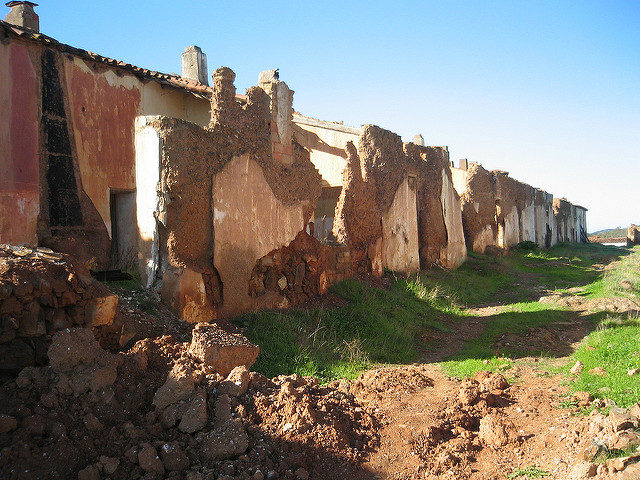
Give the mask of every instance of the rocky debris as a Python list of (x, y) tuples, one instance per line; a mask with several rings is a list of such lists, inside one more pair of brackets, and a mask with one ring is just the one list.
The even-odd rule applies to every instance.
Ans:
[(192, 341), (188, 352), (214, 371), (226, 377), (236, 366), (243, 366), (250, 368), (256, 361), (260, 348), (253, 344), (245, 337), (239, 334), (230, 333), (223, 330), (215, 324), (201, 324), (196, 325), (192, 333)]
[(48, 350), (49, 359), (52, 370), (59, 375), (57, 387), (60, 393), (73, 393), (78, 394), (91, 390), (95, 392), (114, 383), (116, 379), (118, 366), (122, 363), (123, 358), (103, 350), (95, 339), (91, 330), (83, 328), (73, 328), (58, 332), (53, 336), (51, 345)]
[(517, 438), (514, 425), (503, 417), (496, 414), (489, 414), (480, 419), (478, 438), (485, 444), (491, 447), (496, 448), (504, 446)]
[(153, 473), (157, 473), (161, 475), (165, 472), (163, 464), (159, 457), (155, 448), (151, 445), (146, 443), (147, 444), (142, 444), (140, 449), (138, 453), (138, 462), (140, 466), (144, 471)]
[(583, 391), (577, 391), (572, 395), (572, 399), (578, 406), (582, 407), (586, 407), (590, 405), (593, 401), (593, 397), (590, 393)]
[(600, 376), (605, 376), (607, 375), (607, 371), (604, 368), (600, 367), (597, 367), (590, 369), (589, 372), (591, 375)]
[[(293, 376), (268, 379), (242, 366), (234, 367), (225, 378), (189, 353), (190, 344), (178, 342), (169, 336), (138, 341), (130, 350), (116, 356), (100, 348), (89, 329), (69, 329), (56, 333), (50, 350), (51, 366), (25, 368), (18, 377), (0, 385), (0, 471), (9, 473), (7, 478), (21, 478), (20, 473), (28, 470), (34, 478), (68, 478), (125, 480), (144, 478), (207, 479), (330, 478), (337, 469), (356, 469), (375, 442), (375, 417), (349, 394), (327, 387), (319, 387), (317, 380)], [(94, 386), (85, 379), (91, 375), (99, 376), (102, 368), (110, 369), (116, 376)]]
[(20, 246), (0, 245), (0, 358), (4, 359), (0, 364), (0, 370), (14, 374), (26, 366), (46, 364), (46, 351), (54, 332), (73, 327), (85, 327), (106, 326), (113, 324), (118, 304), (118, 297), (101, 284), (93, 279), (81, 265), (74, 264), (70, 256), (44, 248), (31, 248)]
[(584, 365), (582, 362), (578, 361), (576, 361), (576, 362), (570, 370), (570, 373), (574, 375), (579, 375), (582, 371), (584, 367)]

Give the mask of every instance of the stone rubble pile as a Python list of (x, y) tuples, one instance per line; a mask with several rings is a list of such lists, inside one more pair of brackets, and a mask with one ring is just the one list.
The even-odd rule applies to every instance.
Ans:
[(54, 334), (48, 352), (50, 366), (24, 368), (17, 377), (0, 387), (0, 469), (3, 478), (76, 478), (84, 480), (162, 479), (214, 480), (245, 479), (250, 480), (323, 478), (321, 472), (343, 471), (346, 479), (375, 441), (375, 418), (349, 394), (318, 385), (317, 380), (293, 375), (270, 379), (249, 370), (260, 350), (241, 335), (225, 332), (212, 323), (197, 326), (191, 343), (181, 343), (168, 336), (138, 341), (129, 351), (114, 354), (102, 349), (89, 328), (67, 328)]
[(622, 409), (611, 402), (598, 399), (594, 400), (588, 392), (577, 392), (572, 396), (577, 405), (581, 407), (609, 407), (609, 412), (606, 416), (597, 408), (592, 411), (589, 417), (588, 434), (592, 437), (588, 446), (582, 452), (580, 461), (576, 463), (571, 474), (571, 480), (580, 480), (594, 477), (615, 480), (635, 480), (640, 478), (640, 403), (635, 405), (628, 409)]
[(14, 373), (25, 367), (46, 363), (46, 352), (51, 340), (51, 335), (58, 331), (75, 326), (96, 327), (113, 324), (118, 304), (118, 297), (80, 268), (73, 264), (69, 256), (43, 248), (34, 249), (21, 246), (0, 245), (0, 359), (0, 370), (6, 373)]

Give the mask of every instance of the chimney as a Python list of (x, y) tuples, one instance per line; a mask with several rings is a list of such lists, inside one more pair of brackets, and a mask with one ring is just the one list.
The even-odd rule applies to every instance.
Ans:
[(33, 7), (38, 6), (38, 4), (27, 1), (10, 1), (5, 5), (11, 9), (5, 18), (6, 22), (17, 26), (27, 28), (39, 33), (39, 17), (35, 12)]
[(425, 145), (423, 136), (420, 134), (418, 134), (414, 136), (413, 143), (416, 145), (423, 146)]
[(464, 158), (459, 160), (459, 168), (462, 170), (468, 170), (468, 165), (469, 167), (468, 160), (469, 159)]
[(207, 62), (206, 54), (196, 45), (187, 47), (182, 55), (182, 77), (206, 85), (208, 85)]

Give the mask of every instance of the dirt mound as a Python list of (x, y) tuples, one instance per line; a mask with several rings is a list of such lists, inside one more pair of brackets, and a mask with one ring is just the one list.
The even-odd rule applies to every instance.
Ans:
[(423, 388), (433, 386), (433, 380), (427, 376), (424, 364), (400, 368), (393, 367), (370, 370), (363, 373), (352, 383), (348, 382), (336, 382), (331, 385), (339, 386), (363, 401), (370, 402), (380, 401), (392, 395), (399, 395), (411, 393)]
[(68, 255), (57, 253), (45, 248), (31, 248), (0, 245), (0, 359), (0, 372), (16, 374), (23, 367), (46, 363), (46, 353), (51, 340), (51, 335), (60, 330), (76, 326), (101, 327), (113, 323), (118, 303), (118, 297), (92, 278), (83, 266), (74, 264)]
[(139, 341), (128, 351), (115, 355), (101, 349), (88, 329), (69, 329), (57, 333), (49, 350), (51, 366), (25, 368), (16, 379), (3, 384), (0, 390), (0, 468), (3, 478), (49, 478), (110, 479), (161, 478), (189, 479), (346, 478), (356, 474), (365, 455), (375, 444), (376, 419), (353, 396), (329, 387), (320, 387), (315, 380), (293, 376), (268, 379), (241, 366), (234, 368), (226, 378), (189, 353), (190, 344), (179, 342), (169, 336)]

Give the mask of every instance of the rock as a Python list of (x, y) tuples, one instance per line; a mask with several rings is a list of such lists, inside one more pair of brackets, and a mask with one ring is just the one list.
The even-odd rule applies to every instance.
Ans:
[(181, 471), (187, 469), (190, 465), (189, 459), (177, 443), (166, 443), (161, 446), (160, 451), (164, 468), (169, 471)]
[(467, 379), (462, 382), (462, 384), (458, 393), (458, 398), (460, 402), (464, 405), (470, 405), (474, 403), (478, 398), (480, 394), (480, 387), (478, 382), (472, 379)]
[(104, 456), (100, 456), (99, 460), (102, 465), (104, 470), (107, 475), (113, 474), (117, 469), (120, 463), (120, 459)]
[(164, 467), (162, 462), (158, 456), (156, 450), (152, 445), (148, 444), (142, 444), (140, 449), (138, 453), (138, 462), (141, 468), (147, 472), (151, 472), (155, 473), (164, 474)]
[(184, 412), (181, 417), (181, 420), (178, 426), (179, 430), (185, 433), (193, 433), (202, 429), (207, 424), (207, 398), (204, 389), (198, 388), (193, 397), (188, 403)]
[(596, 367), (594, 368), (589, 370), (589, 373), (596, 376), (605, 376), (607, 375), (607, 371), (604, 368), (600, 367)]
[(610, 424), (613, 431), (616, 432), (629, 429), (634, 428), (638, 426), (638, 419), (625, 411), (620, 409), (615, 408), (611, 408), (609, 413), (608, 420)]
[(505, 378), (501, 374), (497, 373), (493, 373), (489, 371), (478, 371), (474, 376), (474, 380), (480, 383), (480, 391), (485, 392), (490, 392), (494, 390), (502, 390), (507, 389), (509, 385)]
[(583, 371), (584, 365), (581, 361), (576, 361), (576, 362), (572, 368), (570, 369), (570, 373), (574, 375), (578, 375)]
[(572, 395), (572, 399), (578, 406), (582, 407), (586, 407), (590, 405), (593, 400), (592, 396), (589, 392), (583, 391), (577, 391)]
[(308, 480), (309, 478), (309, 474), (307, 470), (303, 468), (298, 468), (295, 472), (295, 476), (300, 480)]
[(92, 431), (100, 430), (104, 428), (101, 422), (91, 413), (90, 413), (85, 416), (83, 420), (85, 425), (88, 430), (94, 430)]
[(478, 438), (487, 445), (495, 448), (507, 445), (514, 437), (515, 428), (512, 423), (496, 414), (491, 414), (481, 417), (479, 429)]
[(629, 449), (640, 445), (640, 433), (630, 430), (623, 430), (625, 431), (616, 432), (607, 443), (609, 448), (612, 449), (622, 450), (625, 451)]
[(628, 457), (618, 457), (620, 458), (616, 458), (608, 459), (606, 462), (607, 467), (609, 470), (609, 472), (613, 473), (624, 470), (627, 458)]
[(569, 476), (569, 480), (580, 480), (593, 477), (597, 471), (597, 465), (586, 461), (583, 461), (576, 464), (572, 469)]
[(86, 303), (85, 310), (86, 325), (94, 327), (104, 325), (112, 325), (116, 314), (119, 300), (118, 296), (113, 294), (95, 298)]
[(259, 348), (242, 335), (229, 333), (221, 329), (215, 324), (206, 324), (200, 323), (194, 328), (189, 353), (222, 375), (227, 376), (235, 367), (243, 365), (249, 368), (254, 364), (259, 352)]
[(242, 365), (233, 369), (227, 377), (220, 385), (220, 394), (226, 394), (232, 397), (243, 395), (248, 389), (250, 377), (249, 372), (246, 366)]
[(217, 397), (215, 405), (215, 422), (216, 426), (220, 426), (224, 424), (232, 418), (232, 409), (231, 400), (229, 396), (225, 394), (222, 394)]
[(163, 409), (172, 404), (190, 397), (194, 391), (195, 385), (194, 372), (191, 367), (181, 362), (177, 362), (169, 373), (165, 382), (156, 392), (153, 399), (153, 405), (160, 409)]
[(61, 374), (58, 388), (62, 393), (69, 388), (76, 394), (84, 393), (90, 389), (94, 392), (111, 385), (115, 382), (117, 375), (117, 368), (121, 364), (123, 357), (112, 354), (101, 348), (95, 339), (91, 329), (79, 328), (61, 330), (53, 336), (51, 345), (48, 351), (49, 359), (54, 372)]
[(281, 276), (278, 280), (277, 283), (280, 290), (284, 290), (287, 286), (288, 284), (287, 280), (285, 276)]
[(45, 432), (46, 426), (46, 421), (42, 416), (38, 415), (31, 415), (23, 419), (22, 423), (22, 427), (27, 429), (32, 435), (37, 436), (43, 436)]
[(78, 472), (78, 480), (100, 480), (100, 473), (98, 467), (91, 465)]
[(229, 420), (224, 424), (205, 434), (198, 435), (198, 441), (201, 446), (200, 451), (201, 456), (205, 459), (211, 461), (219, 460), (233, 457), (244, 453), (248, 447), (248, 437), (240, 421), (236, 420)]
[(0, 434), (5, 434), (10, 432), (17, 428), (17, 420), (13, 417), (8, 415), (0, 414)]
[(640, 372), (640, 368), (633, 368), (627, 370), (627, 375), (630, 376), (634, 376), (639, 374)]
[(97, 362), (98, 358), (103, 350), (95, 339), (91, 329), (83, 328), (73, 328), (64, 330), (56, 333), (52, 339), (52, 343), (48, 351), (49, 361), (54, 371), (58, 373), (72, 371), (76, 366), (91, 365)]

